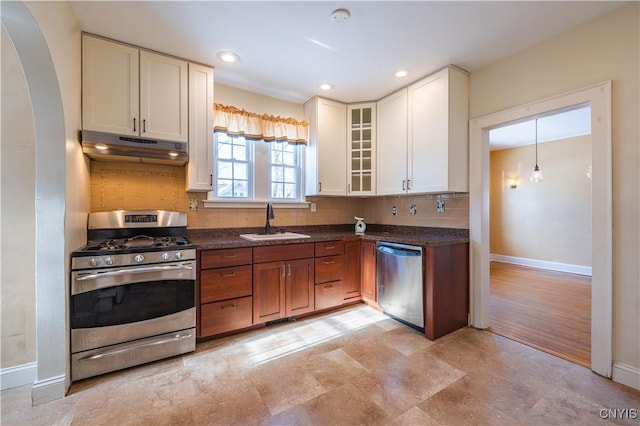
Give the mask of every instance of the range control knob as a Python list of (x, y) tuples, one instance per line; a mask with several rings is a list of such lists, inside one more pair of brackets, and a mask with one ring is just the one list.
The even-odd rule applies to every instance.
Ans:
[(107, 265), (113, 265), (114, 261), (113, 257), (111, 256), (105, 256), (103, 259), (104, 263)]
[(167, 261), (170, 259), (170, 256), (168, 252), (163, 252), (161, 256), (162, 260)]
[(99, 258), (95, 257), (92, 257), (89, 261), (90, 266), (95, 267), (96, 265), (97, 267), (100, 262)]
[(134, 260), (136, 263), (140, 263), (144, 261), (145, 258), (144, 257), (142, 254), (137, 254), (136, 256), (135, 254)]
[(179, 259), (178, 260), (182, 259), (183, 255), (184, 254), (180, 251), (177, 251), (174, 255), (175, 259)]

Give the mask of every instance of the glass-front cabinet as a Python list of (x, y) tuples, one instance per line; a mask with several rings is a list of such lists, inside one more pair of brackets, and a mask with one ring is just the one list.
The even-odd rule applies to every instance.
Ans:
[(376, 113), (376, 103), (366, 103), (360, 104), (349, 105), (347, 113), (348, 117), (348, 160), (347, 189), (348, 195), (375, 195), (375, 172), (374, 168), (375, 162), (375, 143), (376, 125), (375, 121)]

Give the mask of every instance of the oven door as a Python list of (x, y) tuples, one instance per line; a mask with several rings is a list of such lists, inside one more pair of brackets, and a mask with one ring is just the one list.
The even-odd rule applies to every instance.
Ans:
[(71, 279), (72, 284), (71, 307), (71, 348), (73, 353), (195, 327), (195, 260), (168, 264), (150, 265), (82, 271), (73, 271)]

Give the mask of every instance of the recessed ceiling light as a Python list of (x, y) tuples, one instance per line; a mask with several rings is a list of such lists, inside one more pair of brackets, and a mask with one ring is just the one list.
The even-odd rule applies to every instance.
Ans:
[(404, 70), (399, 70), (395, 73), (395, 77), (402, 78), (400, 77), (404, 77), (408, 75), (408, 71), (403, 69)]
[(335, 23), (342, 23), (348, 21), (350, 18), (350, 12), (346, 9), (341, 8), (333, 11), (330, 16), (331, 21)]
[(238, 61), (239, 60), (239, 56), (235, 53), (230, 51), (221, 51), (217, 53), (218, 58), (225, 62), (230, 63), (234, 63)]
[(321, 83), (319, 87), (320, 89), (326, 91), (331, 90), (334, 86), (332, 84), (328, 83)]

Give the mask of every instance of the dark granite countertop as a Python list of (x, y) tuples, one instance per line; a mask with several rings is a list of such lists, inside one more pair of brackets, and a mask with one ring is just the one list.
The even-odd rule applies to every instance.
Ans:
[(292, 226), (286, 227), (286, 231), (310, 235), (312, 238), (262, 241), (252, 241), (241, 238), (239, 234), (246, 234), (263, 232), (264, 228), (231, 228), (209, 229), (189, 229), (187, 237), (201, 250), (208, 249), (234, 248), (315, 242), (337, 240), (350, 241), (348, 240), (385, 241), (422, 246), (435, 246), (469, 242), (469, 231), (465, 229), (437, 228), (387, 225), (367, 225), (366, 235), (360, 236), (355, 235), (353, 224), (342, 225)]

